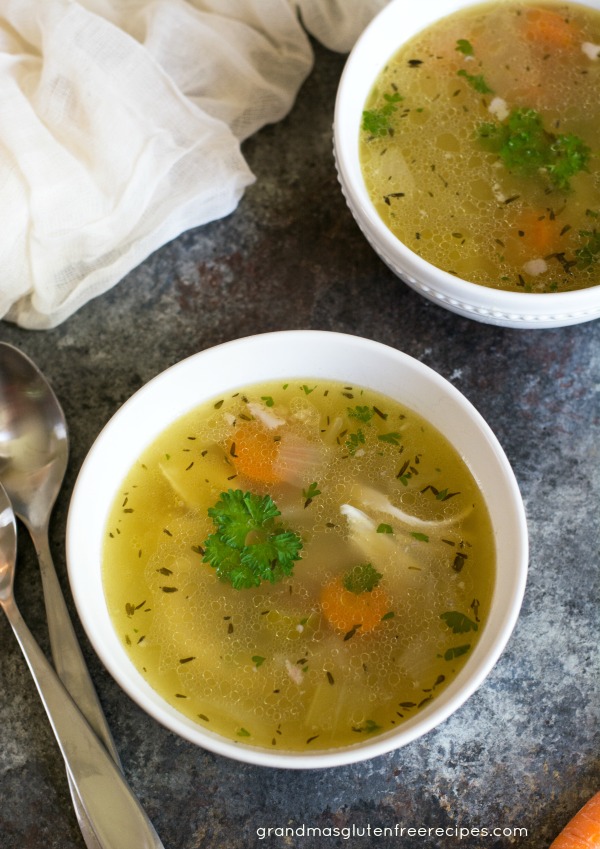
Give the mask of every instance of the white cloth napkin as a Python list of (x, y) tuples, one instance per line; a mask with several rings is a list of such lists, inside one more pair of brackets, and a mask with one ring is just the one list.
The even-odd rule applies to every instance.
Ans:
[(389, 0), (2, 0), (0, 7), (0, 195), (3, 213), (0, 234), (0, 316), (25, 327), (40, 329), (57, 326), (90, 299), (108, 290), (156, 249), (184, 231), (231, 213), (254, 178), (240, 152), (240, 142), (266, 124), (280, 120), (291, 109), (298, 89), (312, 68), (313, 58), (306, 30), (331, 49), (346, 53), (373, 15)]

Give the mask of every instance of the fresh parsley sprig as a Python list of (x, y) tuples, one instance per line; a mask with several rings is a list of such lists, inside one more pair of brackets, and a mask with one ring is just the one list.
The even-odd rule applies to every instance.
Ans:
[(321, 491), (318, 487), (318, 483), (315, 481), (310, 484), (308, 488), (302, 490), (302, 495), (305, 500), (304, 507), (306, 508), (312, 503), (313, 499), (321, 494)]
[(383, 137), (389, 134), (392, 128), (391, 123), (392, 116), (396, 110), (397, 104), (401, 102), (403, 98), (397, 91), (390, 94), (385, 93), (383, 96), (384, 103), (378, 108), (363, 111), (362, 116), (362, 129), (373, 138)]
[(493, 93), (493, 89), (490, 88), (483, 75), (476, 75), (470, 74), (464, 69), (460, 69), (457, 73), (457, 75), (463, 77), (475, 91), (481, 94), (489, 94)]
[(355, 566), (343, 577), (343, 585), (345, 589), (358, 595), (367, 592), (373, 591), (379, 584), (382, 575), (373, 567), (371, 563), (367, 562)]
[(579, 235), (584, 241), (581, 247), (576, 250), (575, 254), (577, 258), (577, 262), (580, 268), (587, 269), (596, 262), (600, 260), (600, 231), (595, 228), (591, 230), (580, 230)]
[(591, 150), (580, 138), (572, 134), (554, 134), (544, 129), (542, 116), (535, 109), (517, 108), (511, 111), (505, 122), (499, 123), (485, 122), (479, 126), (479, 135), (482, 142), (491, 151), (498, 153), (505, 166), (511, 171), (525, 175), (547, 174), (549, 180), (554, 187), (567, 191), (570, 187), (570, 178), (581, 171), (587, 170)]
[(354, 418), (364, 423), (368, 423), (373, 417), (375, 413), (373, 407), (358, 405), (352, 408), (347, 408), (347, 413), (350, 418)]
[(221, 580), (231, 583), (234, 588), (239, 589), (257, 586), (263, 581), (274, 583), (292, 574), (295, 562), (300, 559), (302, 540), (298, 534), (285, 528), (276, 520), (281, 514), (270, 495), (261, 496), (239, 490), (229, 490), (221, 494), (218, 502), (207, 511), (217, 530), (203, 544), (204, 554), (203, 561), (211, 565)]
[[(483, 75), (479, 74), (470, 74), (464, 69), (457, 70), (457, 75), (464, 78), (471, 87), (480, 94), (494, 94), (493, 90), (488, 84)], [(468, 59), (474, 59), (475, 53), (472, 43), (466, 39), (458, 39), (456, 43), (456, 50), (464, 55)]]

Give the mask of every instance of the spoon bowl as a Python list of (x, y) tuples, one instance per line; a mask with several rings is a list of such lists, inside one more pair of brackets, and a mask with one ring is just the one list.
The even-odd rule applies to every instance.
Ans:
[(0, 478), (11, 500), (15, 514), (31, 529), (43, 528), (47, 523), (64, 478), (68, 461), (68, 434), (65, 416), (56, 396), (49, 384), (33, 362), (18, 349), (6, 343), (0, 343)]

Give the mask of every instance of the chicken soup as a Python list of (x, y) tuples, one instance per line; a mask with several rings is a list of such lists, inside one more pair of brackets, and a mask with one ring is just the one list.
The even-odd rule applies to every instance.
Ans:
[(139, 458), (123, 483), (109, 516), (103, 558), (103, 582), (113, 623), (133, 664), (166, 701), (200, 724), (239, 743), (290, 751), (341, 747), (387, 731), (425, 708), (458, 674), (475, 647), (489, 611), (495, 576), (495, 543), (485, 500), (466, 464), (441, 433), (415, 413), (382, 394), (334, 382), (293, 380), (242, 388), (204, 404), (171, 425)]
[(405, 245), (434, 265), (462, 279), (493, 288), (536, 293), (562, 292), (597, 285), (600, 262), (600, 98), (600, 11), (572, 3), (536, 3), (508, 0), (469, 7), (440, 21), (410, 39), (383, 68), (365, 105), (360, 133), (361, 168), (370, 197), (384, 223)]

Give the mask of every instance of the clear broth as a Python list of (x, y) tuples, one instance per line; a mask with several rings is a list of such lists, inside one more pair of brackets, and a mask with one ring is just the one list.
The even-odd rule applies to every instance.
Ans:
[[(134, 665), (165, 700), (194, 721), (237, 742), (290, 751), (345, 746), (393, 728), (421, 710), (453, 680), (471, 654), (485, 624), (494, 584), (495, 546), (489, 515), (482, 495), (465, 462), (439, 432), (419, 416), (383, 395), (341, 384), (308, 380), (252, 386), (210, 401), (174, 423), (141, 456), (127, 476), (113, 506), (106, 531), (103, 571), (106, 598), (116, 631)], [(239, 590), (218, 579), (212, 566), (203, 561), (204, 542), (215, 529), (207, 512), (229, 488), (271, 495), (281, 512), (280, 522), (301, 536), (303, 547), (291, 578)], [(364, 632), (360, 622), (332, 625), (323, 588), (368, 561), (381, 576), (374, 594), (384, 595), (375, 625)], [(263, 483), (237, 468), (240, 426), (250, 423), (276, 445), (279, 480)]]
[[(597, 285), (600, 260), (600, 98), (600, 11), (569, 3), (530, 3), (514, 1), (475, 6), (443, 19), (409, 40), (382, 70), (365, 105), (365, 112), (379, 114), (384, 125), (380, 134), (363, 123), (360, 140), (361, 165), (367, 189), (382, 220), (402, 242), (432, 264), (463, 279), (489, 287), (524, 292), (560, 292)], [(533, 110), (540, 116), (545, 134), (577, 137), (590, 150), (587, 165), (561, 185), (546, 166), (531, 168), (524, 163), (532, 156), (533, 140), (527, 142), (528, 152), (518, 151), (515, 159), (505, 160), (482, 135), (487, 124), (504, 133), (513, 110)]]

